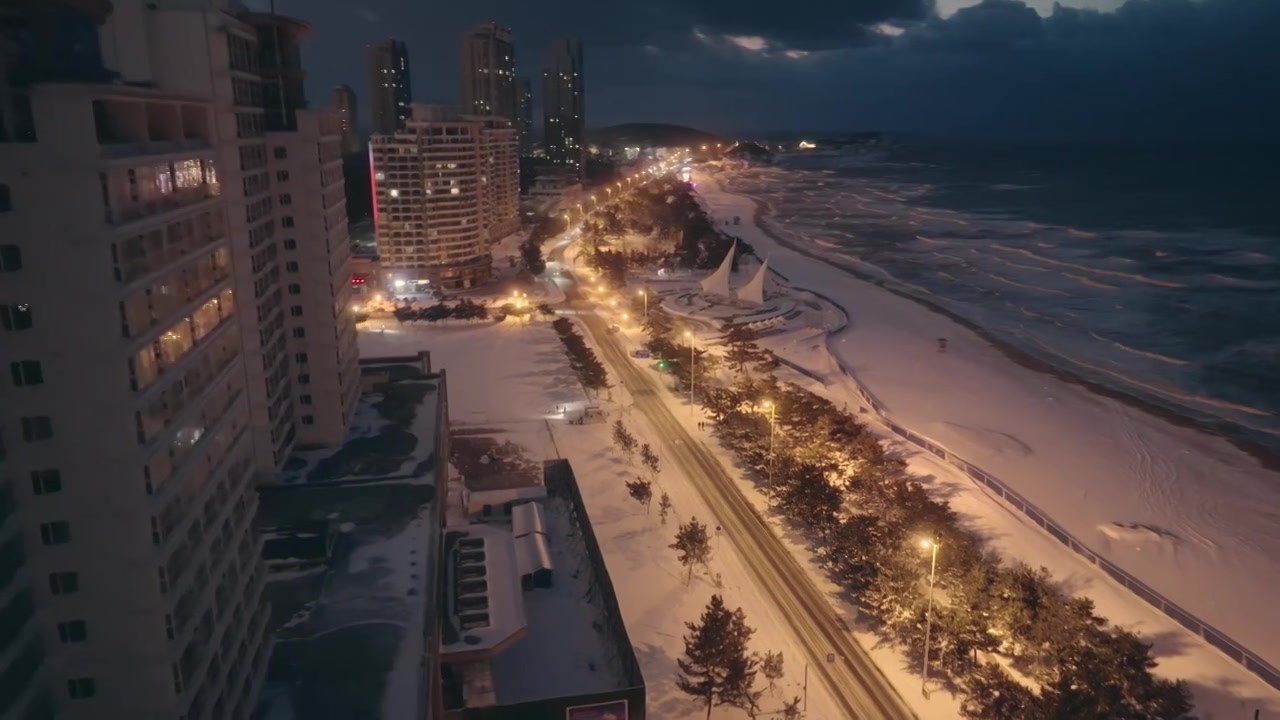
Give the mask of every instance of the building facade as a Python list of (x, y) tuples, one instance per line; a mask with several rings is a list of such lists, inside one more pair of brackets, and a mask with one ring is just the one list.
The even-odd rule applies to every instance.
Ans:
[(4, 274), (0, 275), (0, 362), (14, 372), (0, 386), (0, 425), (21, 526), (46, 665), (43, 684), (59, 718), (248, 718), (269, 654), (259, 541), (251, 525), (256, 508), (255, 457), (242, 326), (253, 322), (258, 303), (240, 291), (231, 258), (239, 235), (262, 227), (244, 216), (252, 201), (243, 197), (238, 157), (252, 158), (262, 131), (261, 99), (255, 111), (232, 104), (232, 76), (253, 78), (255, 31), (231, 15), (217, 10), (145, 11), (141, 3), (118, 2), (109, 18), (107, 3), (49, 3), (41, 11), (58, 4), (64, 14), (30, 25), (35, 47), (54, 47), (72, 36), (85, 40), (83, 10), (98, 5), (105, 65), (126, 79), (151, 81), (151, 88), (106, 84), (100, 78), (27, 75), (4, 95), (22, 95), (26, 142), (0, 144), (0, 178), (7, 200), (0, 222)]
[(285, 324), (288, 333), (294, 384), (299, 448), (337, 445), (344, 442), (359, 396), (358, 351), (352, 298), (350, 244), (344, 185), (341, 118), (335, 112), (303, 109), (296, 112), (296, 131), (268, 133), (281, 224), (281, 259), (284, 265), (285, 300), (288, 306)]
[(367, 48), (371, 118), (371, 131), (376, 134), (390, 134), (404, 128), (411, 113), (412, 96), (409, 56), (406, 44), (393, 38)]
[[(300, 440), (295, 398), (298, 354), (332, 353), (339, 368), (348, 317), (333, 272), (343, 275), (345, 226), (341, 200), (332, 199), (338, 125), (312, 127), (303, 106), (298, 45), (306, 26), (276, 17), (245, 14), (231, 1), (159, 5), (138, 0), (34, 0), (6, 4), (2, 33), (16, 33), (16, 61), (0, 70), (0, 364), (10, 369), (0, 387), (0, 584), (16, 621), (25, 615), (24, 571), (35, 614), (6, 645), (16, 654), (0, 659), (0, 717), (48, 717), (40, 712), (6, 715), (45, 702), (59, 719), (137, 718), (248, 719), (270, 653), (259, 539), (252, 526), (257, 504), (255, 480), (270, 480)], [(290, 243), (304, 221), (310, 247), (339, 246), (328, 256), (328, 289), (321, 288), (320, 264), (302, 301), (286, 295)], [(323, 299), (333, 340), (312, 331), (312, 307)], [(13, 517), (5, 514), (4, 477), (12, 481)], [(26, 558), (10, 554), (15, 523)], [(310, 201), (294, 208), (286, 197), (295, 194)]]
[(378, 254), (385, 280), (407, 283), (428, 282), (444, 288), (472, 287), (491, 278), (490, 244), (513, 227), (519, 228), (517, 133), (505, 119), (469, 117), (440, 106), (417, 105), (405, 131), (390, 135), (376, 135), (371, 139), (370, 154), (374, 175), (374, 211)]
[(342, 151), (345, 155), (352, 155), (359, 154), (361, 150), (361, 144), (358, 126), (358, 106), (357, 97), (353, 89), (345, 84), (334, 87), (333, 96), (333, 106), (338, 115), (340, 123), (340, 135)]
[(571, 169), (581, 178), (585, 169), (585, 99), (583, 69), (583, 51), (581, 41), (576, 38), (565, 38), (552, 45), (547, 54), (543, 70), (543, 93), (544, 139), (546, 154), (551, 163)]
[(465, 32), (462, 38), (461, 112), (468, 115), (501, 117), (506, 119), (515, 127), (518, 123), (518, 100), (515, 73), (514, 50), (510, 28), (489, 23)]
[(527, 157), (533, 153), (533, 99), (530, 79), (526, 75), (518, 78), (517, 88), (518, 98), (518, 115), (517, 126), (519, 133), (519, 140), (520, 154)]

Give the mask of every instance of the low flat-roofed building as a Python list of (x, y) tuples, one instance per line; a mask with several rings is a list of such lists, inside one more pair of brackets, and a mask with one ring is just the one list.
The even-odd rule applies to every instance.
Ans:
[[(616, 596), (568, 461), (554, 460), (543, 465), (542, 497), (513, 503), (508, 511), (495, 512), (476, 521), (449, 527), (446, 533), (442, 639), (445, 706), (450, 717), (465, 720), (561, 720), (579, 717), (613, 717), (637, 720), (645, 718), (645, 686), (618, 607)], [(493, 462), (505, 477), (494, 480), (474, 470), (465, 483), (491, 488), (480, 492), (514, 490), (512, 474), (500, 460)]]
[(448, 416), (445, 373), (430, 373), (429, 355), (360, 361), (363, 391), (347, 441), (339, 447), (297, 452), (287, 463), (279, 486), (262, 488), (259, 519), (269, 571), (266, 592), (272, 607), (271, 627), (275, 641), (258, 713), (273, 720), (376, 717), (385, 720), (438, 720), (445, 717), (439, 681), (441, 554), (444, 519), (443, 489), (448, 481)]

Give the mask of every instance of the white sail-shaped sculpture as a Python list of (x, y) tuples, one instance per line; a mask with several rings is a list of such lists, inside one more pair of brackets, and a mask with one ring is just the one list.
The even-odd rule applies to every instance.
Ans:
[(768, 275), (768, 263), (767, 258), (760, 266), (754, 276), (744, 285), (736, 291), (737, 300), (745, 303), (758, 305), (764, 303), (764, 289), (765, 281)]
[(701, 282), (702, 294), (708, 296), (715, 296), (727, 298), (731, 297), (729, 281), (736, 249), (736, 240), (717, 270)]

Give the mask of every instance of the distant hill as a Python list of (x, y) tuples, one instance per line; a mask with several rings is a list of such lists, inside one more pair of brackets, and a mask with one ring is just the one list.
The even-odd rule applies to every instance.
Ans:
[(631, 123), (588, 130), (586, 134), (588, 143), (609, 147), (633, 146), (650, 147), (673, 147), (694, 146), (706, 143), (725, 142), (724, 138), (707, 132), (684, 126), (654, 123)]

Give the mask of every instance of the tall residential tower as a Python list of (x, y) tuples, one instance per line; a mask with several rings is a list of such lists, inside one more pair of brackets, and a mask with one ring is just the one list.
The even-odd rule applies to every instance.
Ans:
[[(306, 432), (299, 429), (299, 353), (339, 353), (348, 316), (335, 293), (318, 321), (335, 339), (312, 331), (312, 305), (291, 296), (290, 246), (325, 247), (346, 231), (341, 206), (291, 200), (324, 192), (330, 181), (294, 186), (295, 178), (334, 172), (323, 145), (309, 134), (296, 46), (306, 26), (274, 16), (246, 14), (231, 0), (162, 4), (133, 0), (16, 0), (4, 3), (0, 39), (17, 56), (0, 70), (0, 362), (9, 370), (0, 386), (0, 565), (0, 585), (8, 592), (5, 639), (0, 711), (49, 703), (55, 716), (69, 720), (112, 718), (248, 719), (270, 651), (259, 539), (253, 529), (257, 481), (269, 481)], [(307, 289), (342, 273), (345, 247), (328, 255)], [(24, 553), (11, 552), (14, 520)], [(303, 236), (305, 217), (320, 217)]]
[(347, 85), (337, 85), (333, 91), (333, 106), (338, 115), (340, 124), (341, 144), (343, 154), (352, 155), (360, 153), (361, 147), (358, 124), (358, 108), (357, 97), (353, 89)]
[(373, 164), (376, 234), (381, 267), (395, 282), (426, 282), (446, 288), (464, 288), (483, 283), (491, 277), (490, 244), (519, 228), (517, 131), (505, 119), (467, 116), (439, 106), (416, 105), (406, 130), (390, 135), (373, 135), (369, 149)]
[(578, 38), (566, 38), (555, 42), (546, 55), (543, 72), (544, 140), (548, 159), (554, 164), (570, 170), (579, 177), (583, 175), (585, 158), (585, 117), (582, 44)]
[(476, 27), (463, 34), (462, 47), (461, 112), (468, 115), (501, 117), (509, 121), (513, 127), (518, 125), (518, 102), (515, 73), (514, 52), (510, 28), (491, 23)]
[(411, 113), (412, 95), (408, 47), (401, 41), (389, 39), (367, 48), (367, 67), (369, 74), (369, 84), (371, 115), (371, 131), (376, 134), (391, 134), (404, 127)]
[(519, 132), (520, 149), (521, 155), (531, 155), (533, 150), (533, 100), (530, 77), (520, 76), (517, 84), (518, 104), (518, 113), (517, 128)]

